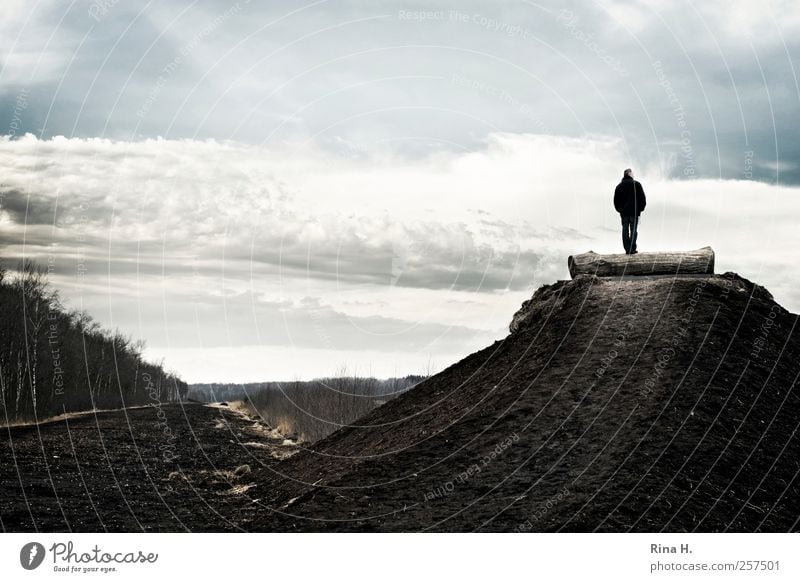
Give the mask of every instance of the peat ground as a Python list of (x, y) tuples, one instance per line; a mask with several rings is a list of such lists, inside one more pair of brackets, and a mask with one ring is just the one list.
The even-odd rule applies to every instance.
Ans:
[(164, 405), (160, 408), (146, 407), (86, 414), (37, 425), (0, 428), (0, 523), (4, 531), (240, 531), (254, 511), (255, 501), (247, 492), (252, 489), (257, 467), (264, 470), (296, 451), (296, 447), (258, 420), (226, 407), (188, 403)]
[(283, 444), (281, 435), (235, 411), (193, 404), (164, 406), (167, 422), (177, 442), (174, 461), (163, 460), (164, 431), (153, 408), (113, 412), (34, 427), (4, 428), (0, 448), (0, 516), (4, 530), (192, 531), (797, 531), (800, 512), (800, 392), (797, 387), (800, 364), (797, 316), (780, 307), (766, 290), (734, 274), (625, 280), (584, 276), (540, 288), (513, 318), (511, 335), (471, 355), (309, 448)]

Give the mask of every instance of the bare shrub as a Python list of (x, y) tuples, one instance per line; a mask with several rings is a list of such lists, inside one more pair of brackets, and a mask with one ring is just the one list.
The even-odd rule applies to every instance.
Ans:
[(272, 382), (232, 385), (191, 385), (189, 398), (208, 402), (232, 399), (239, 399), (244, 401), (273, 428), (290, 438), (311, 442), (321, 439), (343, 426), (350, 424), (380, 405), (409, 389), (426, 378), (422, 376), (408, 376), (401, 378), (380, 379), (350, 375), (343, 368), (336, 376), (308, 381)]

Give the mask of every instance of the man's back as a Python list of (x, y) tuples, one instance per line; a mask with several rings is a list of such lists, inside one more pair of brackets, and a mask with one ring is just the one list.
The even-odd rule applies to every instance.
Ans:
[(633, 170), (629, 168), (624, 171), (622, 180), (615, 189), (614, 202), (615, 209), (620, 213), (622, 226), (622, 241), (626, 254), (637, 254), (637, 231), (640, 213), (645, 209), (646, 201), (644, 191), (640, 183), (633, 178)]
[(623, 216), (637, 216), (645, 209), (646, 199), (642, 185), (631, 176), (625, 175), (622, 180), (615, 189), (614, 202), (615, 209)]

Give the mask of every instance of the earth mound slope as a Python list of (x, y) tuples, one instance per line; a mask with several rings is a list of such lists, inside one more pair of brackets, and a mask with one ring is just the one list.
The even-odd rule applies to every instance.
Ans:
[(727, 274), (620, 280), (583, 275), (539, 289), (514, 317), (509, 336), (463, 359), (362, 419), (264, 472), (253, 494), (261, 507), (244, 527), (252, 530), (471, 531), (797, 531), (800, 512), (800, 443), (797, 438), (800, 400), (796, 384), (800, 368), (797, 317), (779, 306), (765, 289), (731, 272)]

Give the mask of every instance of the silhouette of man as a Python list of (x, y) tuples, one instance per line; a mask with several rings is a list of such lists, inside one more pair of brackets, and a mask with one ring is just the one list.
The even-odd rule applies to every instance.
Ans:
[(642, 185), (633, 178), (633, 169), (625, 169), (622, 180), (616, 187), (614, 197), (614, 208), (621, 214), (623, 244), (626, 254), (636, 254), (637, 229), (640, 214), (645, 209), (646, 201), (645, 195)]

